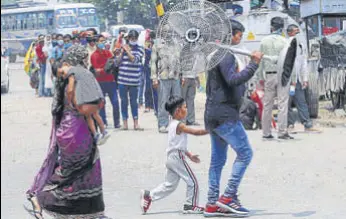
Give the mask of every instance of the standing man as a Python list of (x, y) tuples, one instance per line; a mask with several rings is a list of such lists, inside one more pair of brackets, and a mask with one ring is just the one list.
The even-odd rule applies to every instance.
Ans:
[[(119, 104), (117, 90), (117, 85), (113, 74), (107, 74), (104, 70), (106, 64), (108, 59), (113, 58), (113, 54), (109, 51), (105, 49), (105, 45), (106, 41), (103, 36), (100, 35), (96, 37), (96, 43), (97, 49), (91, 56), (91, 64), (95, 71), (97, 81), (98, 81), (102, 90), (104, 96), (108, 95), (110, 99), (112, 106), (113, 110), (113, 114), (114, 128), (120, 128), (120, 121)], [(108, 126), (106, 114), (106, 102), (105, 105), (100, 111), (100, 115), (105, 125)]]
[[(264, 83), (264, 96), (263, 101), (264, 107), (262, 117), (262, 121), (263, 139), (273, 139), (274, 137), (271, 132), (272, 112), (274, 103), (274, 99), (277, 95), (278, 99), (278, 138), (286, 140), (289, 139), (294, 139), (287, 133), (287, 119), (288, 111), (289, 89), (290, 88), (289, 84), (285, 86), (282, 85), (281, 80), (282, 75), (278, 74), (278, 69), (277, 64), (267, 60), (263, 60), (260, 65), (258, 72), (257, 72), (262, 86)], [(280, 17), (274, 17), (271, 21), (271, 30), (272, 34), (264, 38), (261, 42), (260, 51), (269, 56), (278, 56), (285, 47), (288, 42), (282, 35), (284, 26), (284, 19)]]
[(165, 103), (168, 102), (170, 96), (181, 96), (181, 90), (179, 74), (176, 69), (172, 69), (173, 66), (169, 66), (168, 64), (174, 57), (165, 49), (165, 45), (161, 39), (157, 39), (157, 41), (154, 45), (152, 50), (151, 63), (151, 77), (153, 84), (154, 89), (158, 89), (158, 127), (160, 133), (168, 133), (167, 129), (169, 122), (169, 115), (165, 108)]
[[(288, 116), (288, 127), (294, 128), (294, 125), (296, 121), (295, 118), (294, 113), (292, 109), (292, 102), (294, 103), (298, 111), (300, 122), (304, 125), (305, 131), (310, 131), (314, 132), (319, 130), (313, 128), (313, 124), (310, 116), (307, 103), (305, 97), (305, 90), (308, 86), (308, 73), (309, 75), (307, 64), (307, 59), (305, 49), (301, 43), (299, 43), (298, 48), (296, 60), (293, 70), (291, 82), (291, 86), (295, 87), (294, 95), (290, 97), (289, 101)], [(300, 33), (299, 27), (294, 24), (288, 25), (287, 32), (290, 37), (294, 37)]]
[(143, 69), (144, 69), (145, 81), (145, 112), (150, 112), (151, 109), (155, 109), (154, 106), (153, 90), (152, 86), (151, 75), (150, 63), (152, 51), (153, 42), (152, 40), (148, 40), (145, 44), (145, 59)]
[(47, 57), (43, 51), (44, 44), (45, 40), (45, 36), (44, 35), (40, 35), (38, 39), (38, 44), (36, 47), (36, 51), (37, 61), (40, 67), (39, 86), (39, 97), (43, 97), (47, 96), (47, 92), (45, 88), (45, 81), (46, 67), (46, 63)]
[[(262, 58), (263, 54), (259, 52), (253, 52), (251, 56), (251, 61), (243, 70), (239, 72), (239, 66), (233, 53), (227, 53), (221, 62), (214, 68), (209, 70), (208, 74), (206, 91), (207, 97), (205, 115), (204, 119), (206, 127), (210, 134), (211, 140), (211, 162), (209, 172), (209, 183), (208, 200), (204, 214), (207, 217), (222, 216), (248, 216), (249, 211), (241, 205), (237, 195), (238, 189), (247, 168), (253, 156), (253, 152), (246, 133), (239, 116), (239, 109), (240, 109), (245, 89), (245, 83), (251, 79), (255, 73)], [(235, 151), (237, 155), (228, 184), (223, 195), (219, 198), (219, 192), (221, 173), (227, 159), (227, 153), (229, 145)], [(245, 30), (242, 24), (235, 20), (231, 20), (232, 30), (232, 45), (236, 45), (240, 43)]]
[(124, 130), (128, 130), (128, 96), (130, 99), (130, 103), (132, 115), (134, 122), (134, 131), (141, 131), (144, 129), (139, 126), (138, 107), (138, 90), (140, 83), (140, 79), (142, 72), (142, 61), (144, 54), (144, 48), (138, 44), (138, 40), (139, 34), (136, 30), (130, 30), (128, 34), (129, 44), (123, 45), (121, 53), (118, 57), (119, 63), (118, 83), (120, 96), (121, 100), (121, 108)]
[(199, 80), (197, 75), (205, 70), (205, 69), (201, 67), (204, 67), (204, 57), (198, 54), (197, 54), (195, 58), (196, 58), (193, 66), (191, 70), (182, 72), (182, 96), (183, 98), (186, 102), (188, 113), (186, 119), (186, 125), (190, 126), (192, 125), (196, 126), (200, 125), (195, 121), (195, 105), (194, 101), (195, 101), (197, 85)]

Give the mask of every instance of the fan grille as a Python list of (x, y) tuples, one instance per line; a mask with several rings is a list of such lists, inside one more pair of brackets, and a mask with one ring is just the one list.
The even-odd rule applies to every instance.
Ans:
[[(157, 33), (157, 37), (164, 41), (166, 52), (169, 52), (171, 61), (166, 64), (171, 65), (178, 65), (179, 70), (183, 73), (186, 72), (191, 71), (195, 65), (204, 65), (205, 69), (209, 69), (215, 67), (223, 58), (227, 51), (218, 47), (215, 43), (228, 43), (231, 35), (231, 27), (230, 22), (225, 12), (217, 5), (208, 1), (198, 0), (189, 0), (178, 3), (167, 12), (161, 19)], [(196, 63), (197, 57), (203, 55), (203, 63)]]

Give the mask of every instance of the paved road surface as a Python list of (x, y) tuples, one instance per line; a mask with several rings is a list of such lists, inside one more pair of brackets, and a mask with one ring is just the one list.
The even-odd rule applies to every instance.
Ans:
[[(240, 188), (240, 197), (244, 205), (253, 210), (254, 214), (253, 218), (272, 219), (310, 218), (315, 219), (344, 219), (346, 214), (346, 128), (325, 129), (323, 134), (300, 134), (296, 136), (297, 140), (289, 142), (263, 142), (259, 131), (249, 132), (249, 136), (254, 149), (254, 159)], [(139, 206), (139, 191), (143, 188), (151, 189), (164, 180), (164, 166), (166, 142), (166, 135), (158, 134), (155, 126), (156, 121), (152, 113), (148, 114), (140, 113), (141, 124), (146, 130), (142, 132), (126, 132), (114, 131), (108, 143), (100, 148), (103, 168), (104, 192), (107, 213), (111, 218), (124, 219), (200, 218), (202, 216), (182, 216), (179, 212), (183, 204), (185, 191), (185, 186), (182, 182), (176, 192), (166, 199), (153, 204), (149, 215), (141, 216)], [(47, 150), (51, 125), (50, 108), (50, 98), (37, 99), (28, 84), (28, 79), (21, 69), (21, 64), (13, 64), (11, 74), (11, 85), (9, 94), (1, 96), (1, 218), (8, 219), (25, 219), (30, 218), (23, 209), (22, 205), (25, 201), (25, 192), (29, 187), (45, 156)], [(189, 147), (191, 151), (200, 154), (202, 163), (198, 165), (192, 164), (198, 178), (201, 190), (200, 204), (205, 205), (207, 189), (207, 177), (210, 149), (210, 139), (206, 137), (189, 137)], [(222, 186), (226, 183), (235, 154), (229, 149), (229, 159), (222, 178)], [(202, 95), (198, 100), (198, 119), (202, 123), (203, 99)]]

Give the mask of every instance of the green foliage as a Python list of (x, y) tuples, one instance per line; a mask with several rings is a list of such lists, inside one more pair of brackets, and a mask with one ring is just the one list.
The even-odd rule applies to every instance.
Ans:
[(152, 18), (156, 15), (155, 10), (155, 0), (67, 0), (70, 2), (75, 2), (90, 3), (94, 4), (97, 8), (99, 16), (101, 23), (104, 23), (106, 18), (110, 21), (117, 21), (117, 14), (120, 10), (124, 12), (124, 24), (138, 24), (142, 25), (146, 28), (150, 28), (155, 27), (157, 20)]

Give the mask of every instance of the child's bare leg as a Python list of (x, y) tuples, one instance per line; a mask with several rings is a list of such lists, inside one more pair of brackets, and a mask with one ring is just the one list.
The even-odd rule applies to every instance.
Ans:
[(97, 133), (96, 129), (92, 115), (88, 115), (87, 118), (88, 125), (93, 135), (95, 136)]
[(79, 112), (84, 115), (86, 116), (90, 116), (98, 112), (98, 107), (97, 105), (87, 104), (82, 104), (84, 105), (80, 105), (78, 108)]
[(100, 132), (103, 134), (105, 131), (105, 126), (101, 116), (100, 117), (99, 112), (97, 112), (93, 114), (93, 118), (95, 119), (100, 129)]

